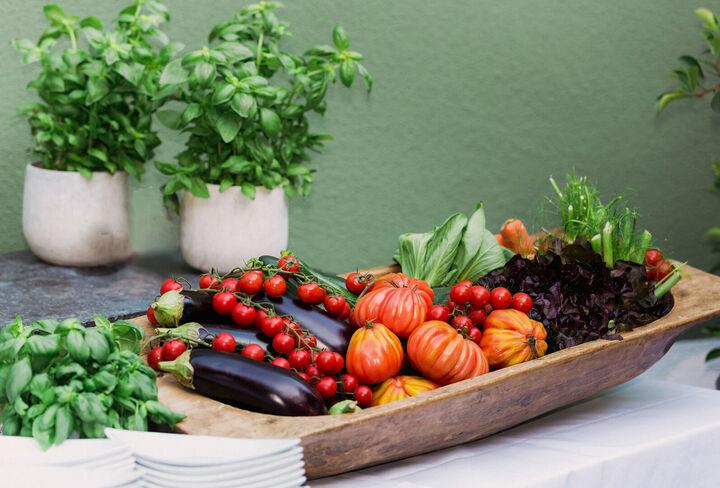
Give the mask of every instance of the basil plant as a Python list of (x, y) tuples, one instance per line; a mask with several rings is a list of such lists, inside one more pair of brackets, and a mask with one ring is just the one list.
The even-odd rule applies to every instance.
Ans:
[(207, 183), (218, 184), (220, 192), (237, 185), (248, 198), (254, 199), (257, 186), (272, 189), (282, 185), (287, 196), (308, 195), (313, 176), (309, 165), (311, 151), (318, 152), (330, 135), (311, 133), (308, 115), (312, 113), (324, 114), (326, 109), (325, 97), (329, 85), (338, 80), (349, 88), (359, 74), (370, 92), (373, 80), (361, 63), (362, 55), (349, 49), (349, 37), (339, 25), (333, 29), (333, 45), (314, 46), (300, 55), (288, 53), (281, 46), (281, 41), (290, 35), (287, 23), (279, 21), (274, 12), (278, 4), (265, 2), (248, 6), (229, 21), (215, 26), (207, 37), (210, 44), (169, 63), (162, 74), (160, 95), (181, 102), (182, 111), (166, 110), (158, 111), (158, 119), (167, 126), (189, 134), (185, 149), (178, 154), (176, 164), (156, 162), (157, 169), (171, 177), (162, 188), (165, 205), (178, 210), (178, 192), (184, 189), (201, 198), (209, 197)]
[(66, 171), (76, 171), (91, 179), (93, 172), (109, 172), (124, 171), (139, 179), (146, 161), (153, 157), (153, 151), (160, 143), (157, 133), (152, 130), (152, 117), (162, 102), (157, 96), (159, 79), (166, 65), (184, 47), (178, 43), (169, 43), (167, 36), (157, 28), (170, 18), (166, 7), (156, 0), (138, 0), (120, 12), (112, 29), (105, 29), (98, 18), (68, 15), (58, 5), (45, 5), (43, 12), (50, 24), (36, 43), (26, 39), (13, 40), (14, 48), (23, 53), (22, 64), (40, 63), (42, 68), (39, 76), (27, 85), (37, 92), (40, 100), (18, 106), (18, 112), (29, 121), (34, 140), (31, 152), (39, 158), (43, 168)]

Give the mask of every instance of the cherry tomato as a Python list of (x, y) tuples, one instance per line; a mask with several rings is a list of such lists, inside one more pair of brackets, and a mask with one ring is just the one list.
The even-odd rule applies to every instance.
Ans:
[(449, 308), (442, 305), (435, 305), (429, 309), (427, 316), (427, 320), (437, 320), (445, 322), (449, 322), (450, 312)]
[(336, 373), (336, 360), (331, 351), (322, 351), (317, 357), (316, 363), (320, 370), (325, 373), (329, 375)]
[(229, 292), (218, 292), (213, 298), (212, 302), (214, 310), (218, 313), (222, 315), (227, 315), (231, 314), (234, 308), (237, 303), (237, 300), (233, 294)]
[(471, 309), (468, 316), (474, 325), (480, 325), (484, 323), (486, 316), (485, 310), (481, 308), (482, 309)]
[(305, 369), (305, 373), (309, 376), (311, 384), (312, 383), (316, 383), (321, 376), (322, 378), (322, 374), (323, 374), (317, 366), (313, 364), (311, 364)]
[(291, 329), (296, 331), (300, 330), (300, 325), (296, 323), (291, 321), (288, 317), (284, 317), (283, 319), (282, 317), (283, 325), (283, 332), (288, 333)]
[(512, 298), (511, 304), (511, 308), (522, 312), (526, 314), (530, 312), (533, 304), (532, 298), (526, 293), (519, 292), (515, 294)]
[(468, 331), (467, 333), (469, 338), (474, 342), (479, 345), (482, 337), (482, 333), (479, 328), (475, 327), (471, 327)]
[(330, 313), (337, 316), (341, 314), (345, 309), (346, 301), (343, 296), (337, 295), (339, 296), (326, 296), (323, 302), (325, 309)]
[(288, 359), (292, 367), (298, 370), (303, 370), (309, 365), (311, 360), (311, 356), (309, 352), (305, 350), (297, 349), (290, 352), (288, 356)]
[(355, 399), (360, 406), (366, 406), (370, 404), (372, 400), (372, 390), (368, 386), (364, 385), (359, 385), (355, 390), (354, 395)]
[(315, 282), (311, 282), (299, 286), (297, 291), (299, 299), (304, 303), (313, 304), (318, 304), (323, 302), (326, 295), (326, 291), (322, 288)]
[(511, 305), (512, 299), (512, 295), (509, 290), (503, 287), (498, 287), (493, 289), (490, 293), (490, 304), (494, 310), (501, 309), (507, 309)]
[(255, 308), (244, 304), (239, 301), (233, 308), (231, 315), (233, 322), (238, 325), (244, 327), (248, 326), (254, 323), (256, 316), (256, 312)]
[(276, 275), (271, 277), (264, 281), (263, 287), (265, 291), (268, 296), (277, 298), (281, 296), (285, 293), (286, 289), (286, 283), (284, 278), (280, 275)]
[(236, 342), (233, 336), (227, 332), (223, 332), (216, 336), (212, 343), (212, 349), (217, 351), (228, 352), (234, 352), (236, 347)]
[(450, 292), (450, 300), (461, 306), (462, 306), (470, 300), (471, 294), (471, 289), (469, 286), (463, 285), (458, 284), (453, 287)]
[(663, 279), (671, 273), (672, 273), (674, 268), (671, 263), (667, 261), (663, 261), (659, 266), (656, 271), (657, 282)]
[(337, 316), (338, 319), (343, 320), (347, 319), (351, 313), (351, 309), (350, 305), (346, 301), (343, 311), (339, 314)]
[(657, 280), (657, 276), (656, 269), (648, 266), (647, 271), (647, 280), (650, 281), (655, 281)]
[(358, 386), (358, 381), (356, 377), (350, 374), (343, 374), (342, 377), (342, 391), (347, 393), (351, 393), (355, 391)]
[(263, 349), (257, 344), (249, 344), (242, 350), (241, 355), (245, 357), (259, 361), (263, 361), (265, 356)]
[(272, 363), (271, 364), (285, 369), (290, 370), (291, 366), (289, 361), (285, 358), (279, 357), (270, 362)]
[(333, 396), (337, 391), (337, 384), (334, 378), (327, 376), (319, 380), (315, 386), (317, 390), (321, 397), (327, 399)]
[(258, 293), (262, 289), (263, 283), (263, 275), (262, 271), (254, 270), (255, 271), (250, 271), (242, 275), (240, 279), (240, 290), (245, 293), (252, 295)]
[(267, 336), (273, 338), (277, 335), (282, 332), (284, 325), (282, 319), (276, 316), (274, 317), (268, 317), (264, 319), (261, 325), (261, 331)]
[(295, 342), (294, 338), (287, 334), (283, 333), (278, 333), (273, 338), (272, 345), (275, 351), (280, 354), (284, 354), (288, 353), (293, 350), (295, 346)]
[(163, 361), (173, 361), (183, 353), (186, 349), (186, 347), (182, 340), (178, 339), (174, 339), (176, 340), (169, 341), (163, 344), (161, 357)]
[(155, 325), (159, 325), (156, 319), (155, 320), (154, 312), (152, 308), (153, 307), (148, 307), (146, 314), (147, 318), (150, 322), (151, 324)]
[(458, 305), (453, 301), (452, 300), (448, 300), (445, 305), (450, 311), (450, 314), (452, 314), (458, 309), (459, 309)]
[(164, 294), (169, 291), (174, 290), (181, 290), (184, 288), (181, 284), (174, 280), (170, 279), (164, 281), (161, 287), (160, 291), (161, 295)]
[(451, 324), (454, 327), (459, 330), (471, 328), (473, 324), (471, 319), (464, 315), (459, 315), (454, 317)]
[(485, 287), (481, 286), (471, 286), (471, 292), (470, 303), (473, 308), (480, 309), (484, 307), (490, 302), (490, 293)]
[(276, 266), (281, 270), (286, 271), (285, 273), (280, 273), (285, 277), (290, 277), (294, 273), (299, 271), (299, 261), (293, 256), (291, 255), (281, 256)]
[(364, 291), (368, 284), (368, 279), (363, 275), (359, 275), (356, 271), (348, 275), (345, 282), (346, 284), (346, 288), (352, 293), (356, 295), (360, 294)]
[(303, 341), (299, 341), (298, 348), (302, 350), (308, 350), (317, 347), (317, 338), (313, 335), (303, 335), (302, 337)]
[(653, 249), (648, 249), (645, 255), (644, 264), (648, 267), (656, 267), (660, 266), (663, 261), (663, 257), (659, 250)]
[(219, 288), (222, 289), (224, 288), (227, 291), (233, 293), (240, 291), (240, 287), (239, 280), (232, 278), (227, 278), (220, 283)]
[(472, 281), (468, 280), (463, 280), (458, 283), (457, 282), (457, 286), (465, 286), (472, 287), (473, 285)]
[(202, 275), (199, 281), (199, 287), (202, 289), (213, 289), (218, 288), (218, 278), (213, 276), (207, 275)]
[(262, 329), (262, 324), (264, 321), (268, 316), (267, 312), (261, 309), (258, 309), (256, 313), (254, 324), (257, 329)]
[(159, 370), (158, 363), (162, 360), (162, 356), (163, 346), (159, 346), (152, 348), (148, 354), (147, 359), (147, 364), (153, 369), (157, 371)]
[(307, 382), (310, 383), (310, 378), (306, 373), (302, 372), (296, 372), (296, 374), (302, 378)]

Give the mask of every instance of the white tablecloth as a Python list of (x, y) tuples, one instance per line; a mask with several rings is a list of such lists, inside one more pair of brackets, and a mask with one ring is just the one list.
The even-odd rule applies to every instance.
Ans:
[[(676, 382), (683, 379), (713, 387), (720, 362), (705, 364), (702, 359), (710, 347), (718, 345), (718, 341), (704, 340), (676, 344), (668, 355), (641, 377), (587, 400), (572, 405), (486, 439), (387, 464), (311, 482), (312, 488), (387, 487), (410, 488), (495, 487), (572, 488), (613, 487), (720, 487), (717, 465), (720, 461), (720, 391)], [(678, 367), (686, 376), (678, 375)]]

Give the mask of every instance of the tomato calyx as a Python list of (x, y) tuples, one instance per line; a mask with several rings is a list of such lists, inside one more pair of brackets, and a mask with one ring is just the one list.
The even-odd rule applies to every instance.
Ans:
[(526, 344), (530, 347), (533, 358), (534, 359), (540, 357), (538, 354), (536, 346), (537, 342), (537, 337), (533, 334), (526, 334), (526, 338), (529, 340), (524, 344)]

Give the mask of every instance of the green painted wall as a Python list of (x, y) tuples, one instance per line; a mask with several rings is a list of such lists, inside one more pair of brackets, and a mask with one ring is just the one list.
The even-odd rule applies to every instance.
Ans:
[[(708, 269), (714, 260), (702, 236), (708, 226), (719, 223), (720, 195), (711, 192), (710, 160), (720, 157), (720, 116), (713, 116), (706, 101), (672, 106), (659, 119), (652, 105), (657, 94), (675, 85), (668, 76), (677, 54), (699, 54), (704, 48), (692, 10), (701, 5), (720, 12), (719, 0), (706, 0), (697, 5), (681, 0), (592, 1), (474, 0), (435, 1), (431, 0), (290, 0), (279, 14), (291, 23), (297, 47), (329, 42), (332, 25), (340, 22), (351, 35), (352, 47), (364, 53), (377, 84), (369, 99), (360, 87), (348, 91), (339, 86), (330, 94), (328, 114), (316, 120), (315, 130), (335, 135), (326, 152), (313, 160), (319, 170), (311, 198), (292, 200), (290, 247), (313, 264), (339, 271), (389, 262), (399, 233), (426, 230), (454, 211), (470, 212), (478, 201), (486, 202), (489, 222), (495, 229), (508, 217), (519, 217), (531, 224), (539, 222), (542, 199), (549, 192), (548, 175), (561, 176), (572, 169), (592, 177), (607, 199), (620, 192), (643, 212), (643, 222), (674, 257)], [(21, 206), (24, 165), (28, 162), (29, 131), (23, 120), (11, 119), (15, 105), (34, 96), (24, 88), (37, 67), (19, 67), (19, 56), (7, 45), (12, 37), (37, 37), (44, 26), (40, 0), (1, 0), (0, 15), (0, 176), (0, 252), (22, 249)], [(177, 247), (177, 220), (166, 218), (157, 189), (163, 178), (151, 167), (145, 180), (133, 188), (134, 247), (137, 251), (155, 251)], [(166, 0), (174, 18), (165, 31), (191, 48), (202, 43), (208, 29), (238, 11), (244, 2), (224, 0)], [(70, 0), (61, 3), (68, 12), (110, 20), (122, 1)], [(170, 160), (182, 145), (179, 136), (162, 130), (164, 142), (157, 159)]]

